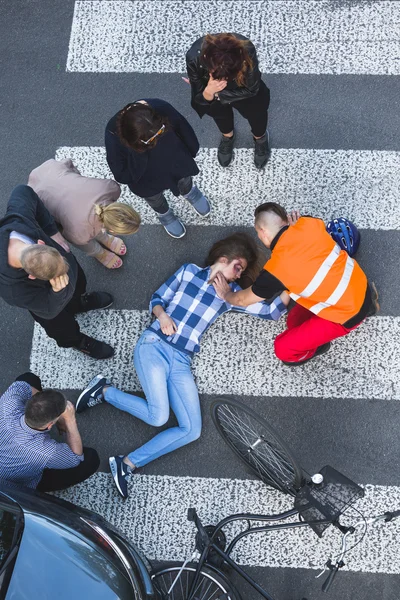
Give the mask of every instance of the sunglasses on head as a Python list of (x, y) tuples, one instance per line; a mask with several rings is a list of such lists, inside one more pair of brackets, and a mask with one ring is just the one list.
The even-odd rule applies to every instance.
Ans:
[(155, 138), (163, 133), (165, 129), (165, 125), (163, 124), (159, 130), (150, 138), (146, 141), (141, 139), (140, 141), (146, 145), (150, 144)]

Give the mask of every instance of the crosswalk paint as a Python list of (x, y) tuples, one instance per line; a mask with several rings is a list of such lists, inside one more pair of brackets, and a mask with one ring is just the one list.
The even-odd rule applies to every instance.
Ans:
[(244, 1), (136, 0), (119, 1), (103, 0), (89, 1), (76, 1), (66, 70), (81, 72), (185, 72), (184, 55), (195, 39), (206, 33), (233, 31), (248, 36), (257, 47), (261, 70), (267, 73), (348, 74), (400, 75), (399, 47), (400, 29), (400, 7), (397, 1), (379, 1), (342, 4), (325, 0), (294, 0)]
[[(186, 520), (187, 508), (196, 507), (204, 524), (214, 524), (231, 513), (250, 512), (257, 514), (273, 514), (293, 508), (293, 500), (255, 480), (247, 480), (137, 475), (131, 478), (128, 500), (124, 501), (118, 497), (110, 474), (97, 473), (84, 483), (58, 494), (67, 500), (86, 508), (96, 511), (117, 527), (151, 559), (162, 561), (185, 560), (194, 549), (194, 526)], [(235, 556), (239, 563), (250, 566), (322, 569), (328, 557), (336, 555), (339, 549), (340, 535), (332, 526), (320, 540), (309, 528), (265, 534), (254, 534), (239, 543)], [(346, 560), (346, 568), (350, 570), (379, 573), (400, 573), (400, 555), (398, 551), (398, 541), (400, 533), (400, 522), (396, 521), (389, 524), (370, 528), (362, 542), (353, 549)], [(360, 511), (368, 516), (400, 508), (400, 488), (365, 485), (365, 497), (353, 505)], [(353, 523), (361, 519), (359, 515), (350, 508), (343, 521)], [(350, 540), (351, 545), (361, 536)], [(230, 531), (237, 531), (237, 524)]]
[[(346, 216), (355, 222), (359, 228), (388, 230), (399, 228), (400, 219), (400, 152), (388, 151), (320, 150), (306, 149), (274, 149), (270, 162), (265, 170), (259, 172), (253, 164), (253, 150), (244, 148), (236, 149), (232, 167), (224, 169), (217, 163), (217, 150), (213, 148), (202, 148), (199, 152), (197, 161), (200, 169), (196, 182), (209, 197), (212, 204), (212, 212), (206, 219), (199, 217), (188, 203), (167, 193), (172, 206), (188, 225), (252, 226), (254, 221), (254, 208), (264, 201), (275, 201), (290, 209), (298, 208), (303, 214), (310, 214), (328, 220), (334, 216)], [(70, 157), (83, 175), (94, 177), (112, 177), (106, 160), (104, 147), (60, 147), (55, 154), (57, 159)], [(157, 217), (144, 200), (133, 195), (126, 186), (122, 186), (122, 199), (131, 204), (140, 212), (144, 224), (159, 224)]]
[[(286, 366), (276, 359), (273, 353), (273, 339), (284, 327), (283, 319), (279, 323), (262, 321), (254, 317), (237, 314), (224, 314), (208, 331), (203, 338), (200, 354), (194, 359), (193, 368), (200, 393), (264, 396), (379, 399), (384, 400), (400, 400), (400, 317), (373, 317), (349, 335), (334, 342), (330, 352), (299, 368), (294, 369)], [(35, 324), (31, 356), (31, 370), (41, 376), (44, 385), (64, 389), (79, 389), (84, 387), (91, 377), (102, 371), (119, 388), (132, 391), (140, 389), (131, 360), (132, 352), (140, 334), (151, 321), (147, 311), (129, 310), (109, 310), (93, 312), (79, 317), (82, 329), (87, 334), (106, 341), (115, 347), (116, 351), (114, 358), (100, 363), (71, 349), (59, 349), (54, 341), (48, 338), (41, 327)]]

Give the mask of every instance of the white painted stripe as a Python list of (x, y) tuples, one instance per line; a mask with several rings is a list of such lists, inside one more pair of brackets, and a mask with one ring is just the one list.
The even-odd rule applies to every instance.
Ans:
[[(187, 521), (186, 516), (188, 507), (196, 507), (204, 524), (214, 524), (227, 515), (242, 512), (250, 512), (258, 514), (272, 514), (292, 508), (292, 500), (258, 481), (183, 477), (137, 475), (131, 478), (128, 500), (122, 501), (118, 496), (110, 475), (103, 473), (98, 473), (84, 483), (57, 494), (74, 503), (97, 512), (117, 527), (151, 559), (162, 561), (184, 560), (193, 552), (195, 526)], [(239, 563), (251, 566), (319, 569), (339, 548), (340, 534), (331, 526), (320, 540), (309, 528), (265, 534), (254, 534), (239, 543), (235, 556)], [(362, 542), (351, 551), (346, 560), (346, 569), (354, 571), (389, 573), (400, 573), (400, 557), (398, 546), (400, 523), (396, 521), (386, 525), (382, 524), (370, 529)], [(398, 509), (400, 505), (400, 488), (365, 485), (366, 495), (353, 506), (368, 516)], [(359, 514), (347, 512), (350, 522), (359, 521)]]
[(339, 256), (340, 254), (340, 247), (336, 244), (329, 255), (325, 259), (322, 264), (313, 278), (302, 292), (298, 292), (300, 297), (307, 298), (313, 294), (325, 279), (331, 268)]
[[(342, 215), (354, 221), (359, 228), (388, 230), (400, 228), (400, 153), (384, 151), (285, 149), (273, 150), (271, 160), (264, 171), (257, 170), (253, 164), (253, 149), (236, 149), (232, 165), (225, 169), (218, 165), (216, 149), (205, 148), (200, 150), (197, 161), (201, 172), (195, 181), (209, 197), (212, 204), (211, 215), (205, 219), (198, 216), (188, 202), (178, 199), (167, 193), (177, 214), (189, 225), (252, 226), (254, 221), (254, 208), (264, 201), (274, 201), (284, 205), (288, 210), (297, 208), (304, 214), (310, 214), (327, 220)], [(57, 150), (56, 158), (70, 157), (85, 176), (112, 177), (106, 161), (104, 147), (62, 147)], [(123, 185), (122, 199), (132, 204), (140, 213), (145, 224), (155, 224), (159, 221), (145, 201), (135, 196)]]
[(264, 73), (373, 74), (400, 75), (399, 47), (400, 31), (400, 7), (397, 1), (379, 1), (342, 4), (325, 0), (269, 0), (248, 2), (244, 0), (226, 1), (221, 0), (203, 1), (178, 0), (120, 1), (76, 1), (70, 40), (67, 67), (67, 71), (90, 72), (184, 72), (186, 51), (197, 38), (209, 32), (231, 31), (241, 33), (251, 39), (257, 48), (261, 69)]
[[(193, 368), (200, 392), (214, 395), (229, 394), (263, 396), (343, 398), (390, 399), (400, 400), (400, 317), (372, 317), (349, 335), (334, 342), (331, 351), (301, 367), (291, 368), (284, 365), (273, 355), (273, 338), (285, 327), (284, 319), (279, 323), (265, 321), (245, 315), (231, 313), (221, 316), (203, 337), (200, 354), (194, 360)], [(148, 312), (129, 310), (107, 310), (93, 312), (79, 317), (82, 329), (86, 333), (108, 342), (116, 348), (114, 359), (103, 361), (93, 360), (71, 349), (59, 349), (53, 340), (49, 339), (39, 325), (35, 324), (31, 357), (31, 370), (41, 376), (43, 385), (65, 389), (82, 389), (92, 377), (101, 372), (110, 378), (117, 387), (129, 391), (139, 390), (139, 386), (131, 360), (132, 351), (141, 333), (149, 322)]]
[(343, 275), (336, 288), (331, 295), (325, 302), (321, 302), (317, 304), (310, 308), (310, 311), (317, 315), (324, 309), (330, 307), (334, 305), (338, 302), (345, 292), (349, 284), (354, 267), (354, 260), (348, 256), (347, 256), (345, 268)]

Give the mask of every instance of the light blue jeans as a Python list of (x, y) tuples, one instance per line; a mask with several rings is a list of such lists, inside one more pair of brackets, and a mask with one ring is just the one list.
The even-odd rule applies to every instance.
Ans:
[(129, 460), (136, 466), (142, 466), (199, 438), (202, 424), (198, 391), (191, 370), (191, 357), (168, 344), (150, 330), (146, 330), (139, 339), (134, 351), (134, 365), (144, 392), (146, 399), (126, 393), (112, 387), (107, 389), (104, 396), (106, 401), (117, 408), (125, 411), (151, 425), (159, 427), (165, 424), (168, 420), (171, 407), (175, 415), (179, 426), (164, 430), (138, 449), (128, 454)]

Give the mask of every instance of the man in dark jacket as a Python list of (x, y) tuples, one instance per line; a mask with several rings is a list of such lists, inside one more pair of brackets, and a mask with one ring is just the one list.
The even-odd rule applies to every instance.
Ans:
[(4, 218), (0, 222), (0, 295), (8, 304), (27, 309), (33, 317), (45, 330), (48, 336), (54, 339), (60, 347), (71, 347), (94, 358), (110, 358), (114, 352), (111, 346), (81, 333), (74, 315), (78, 313), (110, 306), (114, 300), (110, 294), (103, 292), (86, 293), (86, 278), (82, 269), (70, 251), (68, 245), (60, 233), (54, 220), (33, 189), (26, 185), (19, 185), (12, 192)]
[(270, 95), (269, 90), (261, 79), (255, 46), (241, 34), (225, 33), (207, 35), (195, 41), (186, 55), (187, 71), (192, 94), (191, 105), (201, 118), (206, 114), (213, 118), (222, 135), (218, 150), (218, 160), (222, 167), (228, 166), (232, 159), (234, 140), (234, 108), (248, 121), (252, 131), (255, 145), (254, 163), (257, 168), (263, 168), (270, 157), (269, 136), (267, 129)]

